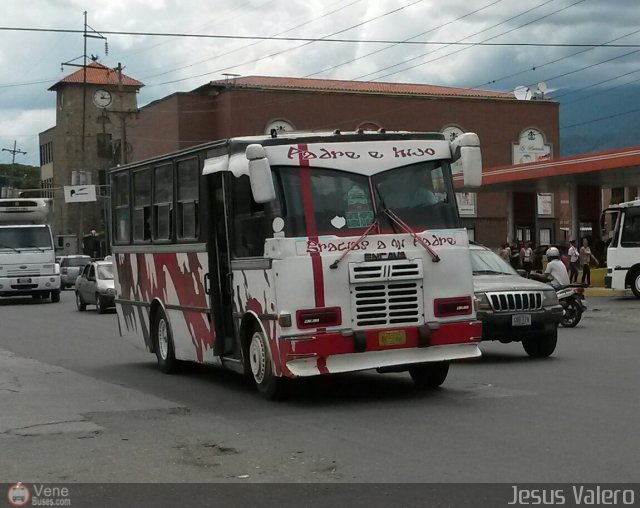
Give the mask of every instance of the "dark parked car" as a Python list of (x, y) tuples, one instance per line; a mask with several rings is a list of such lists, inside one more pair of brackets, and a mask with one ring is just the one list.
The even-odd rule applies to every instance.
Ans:
[(471, 255), (475, 296), (478, 301), (477, 314), (483, 325), (483, 340), (497, 340), (504, 342), (521, 341), (526, 352), (533, 357), (547, 357), (554, 352), (557, 341), (557, 329), (562, 316), (562, 308), (558, 301), (555, 290), (546, 284), (522, 277), (510, 265), (489, 249), (478, 245), (471, 245)]
[(87, 305), (96, 305), (98, 312), (102, 314), (110, 307), (115, 307), (115, 294), (113, 265), (113, 261), (95, 261), (85, 266), (81, 274), (76, 281), (76, 286), (75, 290), (77, 307), (79, 311), (84, 311)]
[(61, 272), (61, 290), (74, 285), (77, 278), (87, 264), (91, 262), (91, 257), (86, 255), (70, 255), (68, 256), (62, 256), (59, 261)]

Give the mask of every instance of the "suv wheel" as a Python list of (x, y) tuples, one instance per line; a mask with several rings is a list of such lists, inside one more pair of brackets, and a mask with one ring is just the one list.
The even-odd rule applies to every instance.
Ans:
[(523, 339), (522, 344), (524, 349), (529, 356), (533, 358), (542, 358), (550, 356), (555, 350), (557, 342), (557, 328), (553, 332), (533, 338)]

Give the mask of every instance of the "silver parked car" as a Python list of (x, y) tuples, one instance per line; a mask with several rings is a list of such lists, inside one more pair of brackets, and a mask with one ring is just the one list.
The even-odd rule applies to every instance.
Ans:
[(555, 290), (549, 285), (523, 277), (507, 263), (491, 250), (479, 245), (471, 245), (470, 249), (472, 265), (474, 290), (477, 302), (477, 318), (482, 321), (482, 340), (498, 340), (505, 343), (515, 341), (521, 342), (527, 354), (532, 357), (548, 357), (554, 352), (557, 341), (557, 329), (562, 316), (562, 308), (558, 301)]
[(98, 312), (102, 314), (109, 308), (115, 306), (115, 295), (113, 261), (94, 261), (85, 266), (81, 274), (76, 281), (76, 287), (75, 291), (76, 299), (76, 304), (79, 311), (84, 311), (87, 305), (96, 305)]
[(68, 256), (62, 256), (59, 261), (61, 272), (61, 290), (74, 285), (77, 278), (87, 264), (91, 262), (91, 257), (86, 255), (70, 255)]

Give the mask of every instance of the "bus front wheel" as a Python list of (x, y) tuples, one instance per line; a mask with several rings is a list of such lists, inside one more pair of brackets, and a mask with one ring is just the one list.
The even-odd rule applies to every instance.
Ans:
[(250, 369), (259, 394), (268, 400), (278, 400), (286, 397), (286, 380), (275, 375), (272, 361), (268, 349), (268, 345), (265, 337), (262, 331), (255, 331), (251, 337), (248, 350)]
[(630, 280), (630, 285), (633, 293), (636, 298), (640, 298), (640, 270), (636, 269), (631, 275)]
[(171, 329), (164, 310), (160, 309), (155, 315), (154, 324), (154, 340), (155, 352), (157, 359), (159, 370), (167, 374), (175, 372), (177, 365)]

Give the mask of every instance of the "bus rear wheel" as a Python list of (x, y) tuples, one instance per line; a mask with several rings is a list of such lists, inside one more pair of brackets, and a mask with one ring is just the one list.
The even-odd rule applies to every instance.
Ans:
[(444, 361), (442, 362), (434, 362), (418, 365), (410, 368), (409, 373), (415, 385), (421, 389), (429, 389), (436, 388), (442, 385), (446, 379), (449, 369), (449, 361)]
[(274, 373), (273, 363), (270, 356), (266, 339), (262, 331), (255, 331), (250, 340), (248, 350), (250, 368), (257, 389), (261, 396), (268, 400), (282, 400), (286, 395), (286, 380), (281, 377), (277, 377)]
[(163, 309), (159, 309), (155, 315), (154, 324), (154, 347), (159, 370), (168, 374), (175, 372), (177, 367), (177, 361), (175, 357), (175, 352), (170, 325)]

